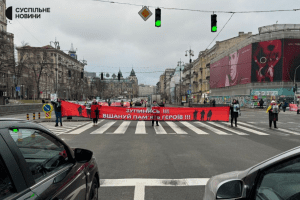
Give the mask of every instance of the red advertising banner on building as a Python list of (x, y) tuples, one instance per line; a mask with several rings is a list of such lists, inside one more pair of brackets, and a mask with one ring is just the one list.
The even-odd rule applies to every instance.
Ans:
[(97, 113), (100, 119), (128, 120), (137, 120), (146, 121), (156, 119), (160, 121), (229, 121), (229, 107), (214, 107), (192, 108), (164, 107), (153, 107), (152, 110), (149, 108), (135, 108), (117, 107), (96, 105), (92, 105), (90, 109), (86, 109), (86, 107), (81, 105), (76, 104), (62, 101), (62, 117), (69, 116), (78, 116), (82, 117), (95, 118)]
[[(284, 59), (283, 64), (282, 77), (283, 81), (288, 82), (293, 82), (294, 80), (294, 76), (296, 80), (296, 82), (299, 82), (300, 80), (300, 68), (297, 69), (297, 73), (296, 70), (296, 69), (300, 64), (300, 39), (284, 39), (283, 42), (283, 51)], [(296, 77), (295, 77), (295, 73), (296, 73)]]

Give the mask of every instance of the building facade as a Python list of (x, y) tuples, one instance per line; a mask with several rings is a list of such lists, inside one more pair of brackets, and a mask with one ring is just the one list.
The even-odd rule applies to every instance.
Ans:
[(259, 33), (251, 36), (218, 55), (211, 60), (210, 65), (210, 91), (211, 89), (210, 99), (216, 99), (217, 103), (231, 102), (234, 98), (239, 100), (242, 106), (257, 106), (259, 99), (264, 99), (267, 104), (273, 99), (281, 101), (286, 98), (288, 102), (294, 101), (295, 96), (292, 88), (296, 82), (299, 86), (300, 78), (300, 24), (277, 24), (257, 28)]
[(156, 87), (151, 85), (147, 85), (141, 84), (139, 86), (139, 91), (138, 95), (139, 94), (138, 96), (140, 97), (144, 97), (149, 95), (156, 94)]

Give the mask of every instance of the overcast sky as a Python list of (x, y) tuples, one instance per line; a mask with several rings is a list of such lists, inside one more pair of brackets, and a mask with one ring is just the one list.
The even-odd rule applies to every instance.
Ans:
[[(195, 55), (192, 59), (196, 59), (200, 51), (205, 50), (217, 34), (210, 31), (210, 17), (212, 13), (161, 9), (162, 23), (160, 28), (155, 28), (155, 7), (178, 8), (213, 11), (250, 11), (294, 9), (300, 8), (299, 0), (208, 0), (184, 0), (116, 0), (116, 2), (127, 3), (149, 6), (153, 15), (145, 22), (138, 14), (142, 7), (88, 0), (53, 0), (49, 1), (33, 0), (7, 0), (7, 7), (12, 6), (14, 10), (18, 8), (50, 8), (50, 13), (41, 13), (41, 19), (14, 19), (8, 23), (8, 32), (14, 33), (14, 43), (18, 46), (24, 41), (35, 47), (47, 45), (56, 38), (62, 50), (69, 50), (72, 42), (77, 51), (78, 59), (86, 59), (88, 64), (85, 68), (85, 71), (101, 73), (99, 72), (117, 73), (120, 67), (124, 77), (129, 76), (132, 66), (136, 73), (139, 83), (154, 85), (159, 81), (159, 77), (166, 68), (175, 68), (179, 59), (187, 63), (190, 59), (185, 56), (185, 51), (191, 47)], [(300, 11), (286, 12), (235, 14), (231, 19), (217, 38), (209, 47), (210, 48), (217, 42), (238, 36), (238, 32), (246, 32), (258, 33), (258, 27), (275, 24), (295, 24), (299, 23)], [(217, 13), (218, 33), (230, 17), (230, 13)]]

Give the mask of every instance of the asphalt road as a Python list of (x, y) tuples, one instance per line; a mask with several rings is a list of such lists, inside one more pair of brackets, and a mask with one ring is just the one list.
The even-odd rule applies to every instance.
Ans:
[(73, 147), (87, 148), (93, 151), (100, 170), (101, 186), (99, 190), (100, 200), (191, 200), (203, 198), (205, 184), (210, 177), (219, 174), (237, 170), (243, 170), (277, 154), (298, 146), (300, 141), (300, 126), (299, 122), (300, 116), (293, 112), (279, 113), (278, 130), (268, 128), (268, 115), (265, 110), (261, 111), (257, 109), (244, 111), (238, 119), (238, 128), (231, 127), (229, 122), (188, 122), (184, 123), (178, 122), (170, 123), (161, 121), (159, 127), (152, 127), (149, 120), (144, 125), (135, 121), (100, 120), (99, 126), (92, 126), (92, 122), (64, 122), (63, 127), (54, 127), (54, 123), (41, 123), (52, 130)]

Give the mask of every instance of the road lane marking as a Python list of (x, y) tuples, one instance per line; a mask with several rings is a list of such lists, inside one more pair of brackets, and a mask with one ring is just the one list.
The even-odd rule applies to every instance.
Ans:
[(248, 128), (241, 126), (238, 127), (240, 128), (250, 132), (260, 135), (268, 135), (270, 134), (263, 133), (263, 132), (252, 129), (249, 129), (252, 128), (257, 128), (257, 127), (250, 125), (247, 124), (242, 122), (238, 122), (238, 123), (243, 125), (246, 126), (251, 127), (250, 128)]
[(207, 122), (209, 123), (219, 127), (227, 130), (231, 132), (235, 133), (239, 135), (250, 135), (248, 134), (244, 133), (237, 130), (232, 129), (234, 128), (230, 128), (220, 125), (219, 123), (213, 122)]
[(65, 134), (79, 134), (92, 127), (93, 127), (93, 123), (90, 122), (86, 124), (80, 128), (77, 129), (67, 133)]
[(175, 123), (170, 121), (166, 121), (166, 122), (176, 133), (177, 134), (188, 134), (183, 130)]
[(296, 135), (300, 135), (300, 133), (295, 132), (288, 130), (280, 128), (277, 129), (277, 130), (288, 133)]
[(197, 178), (177, 179), (141, 179), (135, 178), (133, 179), (100, 179), (100, 187), (120, 187), (133, 186), (135, 187), (134, 196), (134, 200), (144, 200), (145, 198), (145, 187), (148, 186), (180, 186), (205, 186), (210, 178)]
[(202, 130), (196, 127), (190, 123), (182, 121), (179, 122), (181, 123), (186, 126), (186, 127), (190, 129), (198, 134), (210, 134), (206, 132), (205, 132)]
[(107, 123), (100, 127), (96, 130), (89, 134), (102, 134), (113, 125), (116, 121), (111, 121)]
[(121, 125), (119, 126), (115, 132), (111, 133), (105, 133), (108, 134), (125, 134), (126, 131), (131, 122), (132, 121), (123, 121)]
[(233, 134), (229, 134), (220, 130), (217, 129), (206, 124), (204, 123), (206, 122), (194, 122), (200, 125), (201, 126), (203, 126), (215, 133), (219, 135), (231, 135)]
[(145, 125), (145, 121), (138, 121), (136, 128), (135, 134), (148, 134), (146, 132)]
[(154, 129), (157, 135), (158, 134), (167, 134), (167, 133), (159, 122), (158, 121), (159, 126), (154, 125)]

